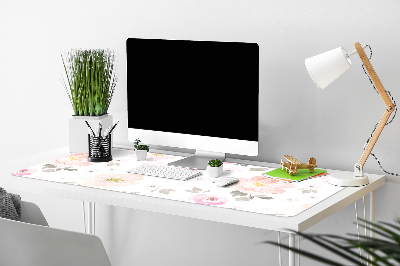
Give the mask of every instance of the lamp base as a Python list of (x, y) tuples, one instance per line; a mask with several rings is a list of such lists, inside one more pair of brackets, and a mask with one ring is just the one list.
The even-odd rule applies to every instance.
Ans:
[(367, 175), (365, 174), (364, 173), (362, 177), (354, 177), (354, 173), (348, 172), (331, 172), (328, 181), (329, 183), (336, 186), (347, 187), (354, 187), (363, 186), (369, 184), (369, 180)]

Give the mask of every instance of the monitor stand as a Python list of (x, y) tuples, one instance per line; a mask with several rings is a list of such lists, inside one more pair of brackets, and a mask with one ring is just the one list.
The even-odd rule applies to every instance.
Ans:
[(176, 161), (172, 162), (167, 165), (186, 168), (203, 170), (207, 169), (208, 161), (214, 159), (218, 159), (222, 161), (226, 160), (225, 159), (225, 153), (221, 153), (204, 151), (196, 150), (195, 154), (193, 156), (189, 157)]

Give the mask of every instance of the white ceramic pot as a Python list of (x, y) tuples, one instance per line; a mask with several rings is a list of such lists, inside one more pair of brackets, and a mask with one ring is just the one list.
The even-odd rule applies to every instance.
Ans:
[(141, 161), (146, 160), (147, 154), (147, 150), (137, 150), (135, 151), (136, 155), (137, 161)]
[[(103, 133), (108, 127), (113, 125), (113, 119), (112, 115), (107, 114), (102, 116), (72, 116), (72, 119), (69, 119), (69, 151), (72, 153), (88, 153), (88, 127), (84, 120), (86, 120), (94, 131), (95, 131), (100, 121), (102, 127)], [(111, 138), (111, 148), (113, 143)]]
[(218, 177), (222, 175), (223, 171), (223, 165), (222, 165), (218, 167), (213, 167), (209, 165), (208, 164), (207, 169), (208, 175), (211, 177)]

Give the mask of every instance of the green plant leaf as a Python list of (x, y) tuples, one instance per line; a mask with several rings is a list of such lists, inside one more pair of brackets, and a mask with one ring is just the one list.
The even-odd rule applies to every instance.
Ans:
[(118, 76), (115, 70), (116, 60), (115, 53), (110, 50), (85, 50), (73, 49), (66, 53), (64, 57), (61, 55), (62, 60), (68, 83), (62, 82), (72, 105), (75, 115), (101, 115), (106, 114), (116, 86)]
[[(373, 226), (373, 228), (366, 227), (367, 229), (384, 238), (382, 239), (378, 239), (367, 236), (352, 234), (348, 234), (350, 237), (345, 237), (328, 234), (317, 235), (313, 234), (307, 234), (290, 230), (287, 230), (295, 233), (325, 249), (353, 263), (352, 265), (362, 265), (361, 261), (370, 263), (368, 265), (397, 265), (400, 261), (400, 244), (398, 240), (400, 236), (397, 231), (400, 231), (400, 226), (382, 222), (381, 224), (367, 221), (359, 218), (359, 220), (363, 221), (367, 224)], [(329, 265), (340, 265), (335, 262), (326, 258), (288, 246), (269, 241), (263, 242), (280, 246)], [(369, 259), (367, 259), (365, 255), (360, 257), (359, 250), (361, 250), (369, 255)], [(398, 218), (396, 223), (400, 224), (400, 220)], [(396, 231), (390, 230), (395, 229)]]

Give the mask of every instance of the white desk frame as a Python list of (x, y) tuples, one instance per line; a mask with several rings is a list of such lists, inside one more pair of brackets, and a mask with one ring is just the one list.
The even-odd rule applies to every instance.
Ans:
[[(348, 187), (301, 213), (292, 217), (280, 217), (223, 208), (216, 208), (203, 205), (125, 193), (40, 180), (23, 177), (11, 176), (12, 172), (68, 155), (68, 147), (64, 147), (0, 163), (1, 174), (0, 181), (0, 186), (9, 191), (15, 192), (19, 191), (83, 201), (85, 208), (85, 227), (87, 233), (95, 233), (94, 209), (95, 203), (155, 212), (205, 220), (252, 227), (262, 229), (285, 232), (289, 229), (298, 232), (302, 232), (364, 196), (370, 193), (370, 220), (375, 222), (375, 190), (385, 184), (385, 175), (368, 174), (370, 184), (363, 187)], [(229, 159), (225, 161), (271, 167), (278, 167), (277, 164)], [(289, 266), (295, 266), (295, 252), (289, 252)], [(289, 233), (289, 246), (295, 246), (295, 233)], [(172, 152), (164, 152), (171, 154), (185, 156), (185, 154)], [(329, 174), (334, 174), (334, 170), (328, 170)]]

